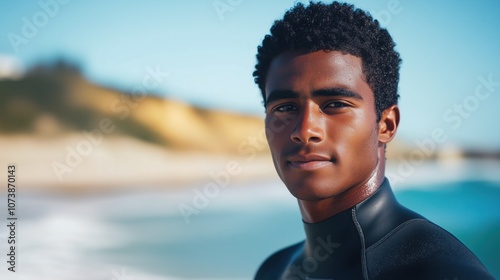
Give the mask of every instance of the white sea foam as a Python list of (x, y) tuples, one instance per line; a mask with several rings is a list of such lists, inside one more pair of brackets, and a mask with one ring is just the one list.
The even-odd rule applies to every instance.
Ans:
[[(110, 264), (99, 252), (107, 249), (120, 247), (130, 241), (131, 236), (118, 227), (106, 222), (100, 215), (106, 211), (105, 204), (89, 199), (77, 199), (63, 200), (46, 197), (42, 200), (29, 196), (24, 198), (20, 195), (19, 204), (19, 217), (17, 221), (17, 233), (16, 240), (17, 256), (15, 273), (8, 271), (5, 265), (0, 271), (0, 279), (37, 280), (67, 280), (112, 279), (121, 280), (144, 279), (165, 280), (173, 278), (158, 276), (146, 273), (135, 268), (128, 270), (130, 278), (113, 276), (116, 269), (124, 266)], [(6, 258), (6, 240), (1, 240), (2, 247), (0, 255)], [(1, 236), (6, 236), (5, 225), (0, 232)]]

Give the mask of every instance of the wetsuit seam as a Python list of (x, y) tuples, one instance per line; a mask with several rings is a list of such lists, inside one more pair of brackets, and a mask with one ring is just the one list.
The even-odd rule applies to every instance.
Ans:
[(351, 213), (352, 211), (352, 218), (359, 235), (361, 243), (361, 264), (363, 277), (365, 280), (369, 280), (368, 275), (366, 260), (365, 241), (363, 231), (357, 219), (356, 213), (356, 209), (357, 208), (353, 207)]
[(384, 242), (404, 227), (409, 224), (415, 222), (424, 221), (428, 221), (428, 220), (420, 218), (416, 218), (414, 219), (408, 220), (399, 225), (395, 228), (392, 230), (378, 241), (366, 249), (366, 252), (368, 252), (375, 248)]

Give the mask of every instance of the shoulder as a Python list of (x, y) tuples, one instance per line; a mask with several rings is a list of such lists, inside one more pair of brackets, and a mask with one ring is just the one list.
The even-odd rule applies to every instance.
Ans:
[(462, 279), (493, 279), (476, 256), (452, 234), (433, 223), (423, 218), (407, 220), (393, 230), (376, 243), (369, 247), (366, 252), (368, 269), (376, 279), (396, 279), (402, 277), (407, 280), (410, 274), (415, 279), (454, 279), (458, 277)]
[(274, 253), (270, 256), (262, 263), (257, 272), (254, 279), (256, 280), (275, 279), (273, 280), (279, 279), (291, 260), (294, 255), (301, 251), (304, 245), (304, 241), (292, 245), (284, 248)]

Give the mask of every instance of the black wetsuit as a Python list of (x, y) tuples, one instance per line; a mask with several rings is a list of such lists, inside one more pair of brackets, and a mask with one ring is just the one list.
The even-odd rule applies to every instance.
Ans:
[(389, 183), (386, 178), (381, 187), (367, 199), (357, 205), (321, 222), (313, 224), (304, 223), (306, 240), (276, 252), (265, 261), (257, 272), (255, 279), (304, 279), (315, 280), (332, 279), (336, 280), (345, 279), (422, 279), (457, 280), (472, 279), (477, 280), (494, 279), (471, 251), (451, 234), (418, 214), (409, 210), (398, 203), (393, 194)]

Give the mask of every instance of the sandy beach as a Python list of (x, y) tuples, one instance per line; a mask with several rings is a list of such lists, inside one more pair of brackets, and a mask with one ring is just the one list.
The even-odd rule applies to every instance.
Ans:
[(276, 174), (270, 156), (266, 154), (225, 155), (184, 151), (174, 151), (128, 137), (105, 137), (98, 143), (93, 143), (81, 134), (75, 133), (60, 137), (38, 137), (18, 135), (12, 136), (0, 136), (0, 144), (1, 150), (0, 165), (6, 167), (10, 164), (17, 165), (18, 191), (52, 191), (73, 193), (88, 192), (103, 192), (116, 190), (149, 188), (172, 189), (194, 184), (212, 181), (230, 185), (257, 178), (275, 178)]

